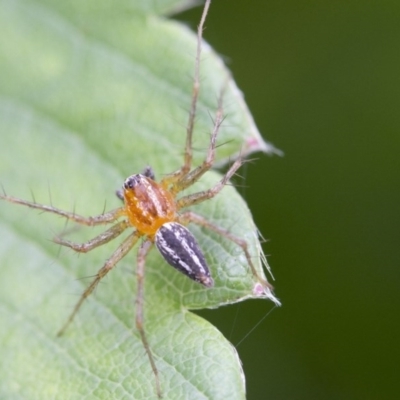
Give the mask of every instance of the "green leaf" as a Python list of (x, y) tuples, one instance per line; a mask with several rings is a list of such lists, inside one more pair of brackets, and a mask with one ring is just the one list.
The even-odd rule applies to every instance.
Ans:
[[(46, 204), (85, 215), (96, 215), (120, 205), (114, 193), (126, 177), (151, 164), (159, 178), (181, 166), (186, 124), (190, 101), (196, 39), (188, 28), (160, 16), (188, 5), (186, 1), (55, 1), (1, 0), (0, 5), (0, 165), (0, 181), (8, 194)], [(119, 238), (88, 254), (79, 256), (52, 243), (51, 238), (65, 228), (65, 221), (52, 215), (39, 213), (17, 205), (0, 202), (0, 341), (1, 345), (0, 398), (62, 399), (76, 398), (107, 399), (155, 398), (155, 379), (134, 323), (135, 275), (135, 250), (119, 263), (87, 301), (63, 337), (55, 336), (89, 281), (120, 242)], [(245, 395), (241, 366), (234, 349), (214, 327), (187, 310), (218, 306), (252, 297), (269, 297), (254, 291), (257, 282), (250, 272), (242, 251), (234, 244), (206, 230), (190, 225), (209, 263), (215, 283), (215, 288), (205, 289), (166, 265), (156, 251), (152, 251), (146, 262), (145, 307), (145, 330), (158, 367), (164, 399), (242, 399)], [(224, 100), (226, 118), (219, 137), (218, 162), (225, 162), (243, 149), (248, 152), (256, 150), (275, 151), (272, 146), (262, 141), (239, 91), (230, 80)], [(193, 209), (214, 223), (247, 240), (257, 269), (263, 275), (256, 229), (246, 205), (232, 186), (226, 186), (220, 195)], [(216, 54), (205, 44), (201, 67), (201, 92), (194, 136), (195, 166), (204, 158), (219, 94), (229, 74)], [(77, 228), (68, 223), (72, 240), (83, 241), (95, 236), (100, 230), (92, 228)], [(221, 176), (210, 172), (189, 191), (211, 187)]]

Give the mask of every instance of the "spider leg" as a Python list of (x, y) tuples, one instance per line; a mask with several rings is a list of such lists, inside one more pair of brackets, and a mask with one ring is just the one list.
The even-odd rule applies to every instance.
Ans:
[(103, 277), (127, 254), (136, 243), (140, 237), (140, 235), (136, 230), (124, 240), (111, 256), (105, 263), (102, 268), (98, 271), (94, 279), (86, 289), (83, 293), (78, 301), (69, 317), (65, 323), (58, 332), (56, 336), (61, 336), (65, 331), (72, 321), (82, 305), (85, 299), (91, 294), (98, 284)]
[(218, 106), (214, 122), (214, 125), (212, 133), (210, 137), (210, 141), (206, 157), (202, 164), (193, 170), (182, 177), (182, 178), (172, 185), (171, 192), (177, 193), (185, 189), (190, 186), (198, 180), (206, 172), (211, 168), (214, 163), (215, 157), (216, 143), (216, 139), (223, 121), (223, 109), (222, 105), (223, 97), (226, 86), (224, 86), (223, 90), (222, 90), (218, 100)]
[(251, 271), (258, 281), (263, 287), (268, 289), (271, 291), (273, 288), (266, 280), (259, 275), (253, 264), (251, 255), (248, 249), (248, 245), (246, 241), (234, 235), (229, 231), (218, 226), (212, 223), (205, 218), (193, 212), (189, 211), (182, 214), (179, 219), (183, 224), (187, 224), (191, 222), (204, 227), (213, 231), (233, 242), (242, 248), (243, 252), (246, 256), (247, 262), (250, 267)]
[(90, 217), (84, 217), (77, 214), (59, 209), (52, 206), (39, 204), (40, 203), (32, 202), (28, 201), (4, 194), (0, 194), (0, 198), (9, 202), (26, 206), (31, 208), (40, 210), (46, 212), (52, 213), (63, 217), (73, 221), (79, 224), (90, 226), (112, 223), (113, 222), (124, 213), (123, 208), (119, 208), (96, 216)]
[(86, 253), (110, 241), (118, 236), (131, 225), (125, 220), (123, 220), (114, 225), (113, 226), (92, 239), (86, 242), (82, 243), (77, 243), (67, 240), (65, 240), (60, 237), (55, 237), (54, 242), (63, 246), (69, 247), (70, 248), (77, 252)]
[(244, 163), (241, 157), (233, 163), (227, 172), (224, 176), (215, 186), (210, 189), (200, 192), (188, 195), (180, 198), (177, 202), (177, 208), (178, 210), (185, 207), (191, 206), (212, 198), (218, 194), (232, 177), (240, 167)]
[(153, 243), (148, 240), (143, 243), (139, 249), (138, 253), (137, 262), (137, 286), (136, 309), (136, 327), (140, 334), (142, 342), (148, 357), (152, 369), (155, 376), (156, 384), (156, 389), (158, 397), (161, 398), (161, 390), (158, 371), (144, 330), (143, 304), (144, 294), (144, 283), (145, 263), (146, 257), (151, 248)]
[(195, 62), (194, 77), (192, 89), (192, 97), (188, 122), (186, 128), (186, 141), (184, 155), (184, 163), (182, 167), (176, 171), (166, 176), (162, 179), (162, 183), (166, 186), (178, 181), (190, 171), (192, 163), (193, 154), (193, 150), (192, 146), (194, 125), (196, 116), (196, 112), (200, 87), (200, 66), (202, 47), (202, 40), (204, 25), (211, 1), (212, 0), (207, 0), (205, 4), (200, 22), (197, 31), (197, 46)]

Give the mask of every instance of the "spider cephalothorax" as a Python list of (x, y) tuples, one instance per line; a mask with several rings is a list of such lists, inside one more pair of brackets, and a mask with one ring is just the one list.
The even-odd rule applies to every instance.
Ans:
[(175, 200), (172, 194), (161, 185), (156, 182), (152, 179), (142, 174), (137, 174), (129, 177), (125, 180), (124, 187), (122, 192), (125, 205), (126, 214), (131, 224), (136, 227), (139, 231), (152, 237), (164, 223), (172, 221), (176, 219), (176, 207)]

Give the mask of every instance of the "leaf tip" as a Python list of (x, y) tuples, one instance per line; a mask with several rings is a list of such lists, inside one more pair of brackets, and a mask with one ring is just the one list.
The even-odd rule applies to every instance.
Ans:
[(264, 141), (264, 139), (259, 135), (255, 136), (251, 136), (247, 138), (246, 139), (244, 146), (244, 150), (246, 154), (250, 154), (254, 152), (260, 151), (265, 153), (269, 155), (271, 155), (275, 154), (279, 156), (283, 156), (284, 152), (277, 148), (271, 143)]
[(260, 282), (256, 282), (253, 287), (253, 295), (256, 297), (262, 298), (266, 298), (272, 301), (273, 301), (276, 306), (281, 306), (281, 302), (277, 299), (273, 293), (272, 289), (270, 287), (262, 285)]

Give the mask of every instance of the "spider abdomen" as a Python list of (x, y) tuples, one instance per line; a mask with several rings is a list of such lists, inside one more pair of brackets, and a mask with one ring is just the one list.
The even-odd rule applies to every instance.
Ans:
[(131, 224), (137, 228), (140, 233), (147, 235), (152, 236), (158, 231), (161, 226), (167, 222), (172, 221), (176, 218), (176, 210), (175, 201), (171, 193), (166, 190), (155, 181), (141, 174), (137, 174), (129, 177), (124, 181), (123, 193), (125, 205), (125, 211)]
[(187, 228), (176, 222), (169, 222), (162, 225), (157, 232), (155, 236), (155, 243), (163, 258), (172, 266), (193, 280), (202, 284), (208, 288), (214, 285), (213, 279), (211, 278), (209, 269), (206, 262), (203, 254), (196, 240), (191, 232)]

